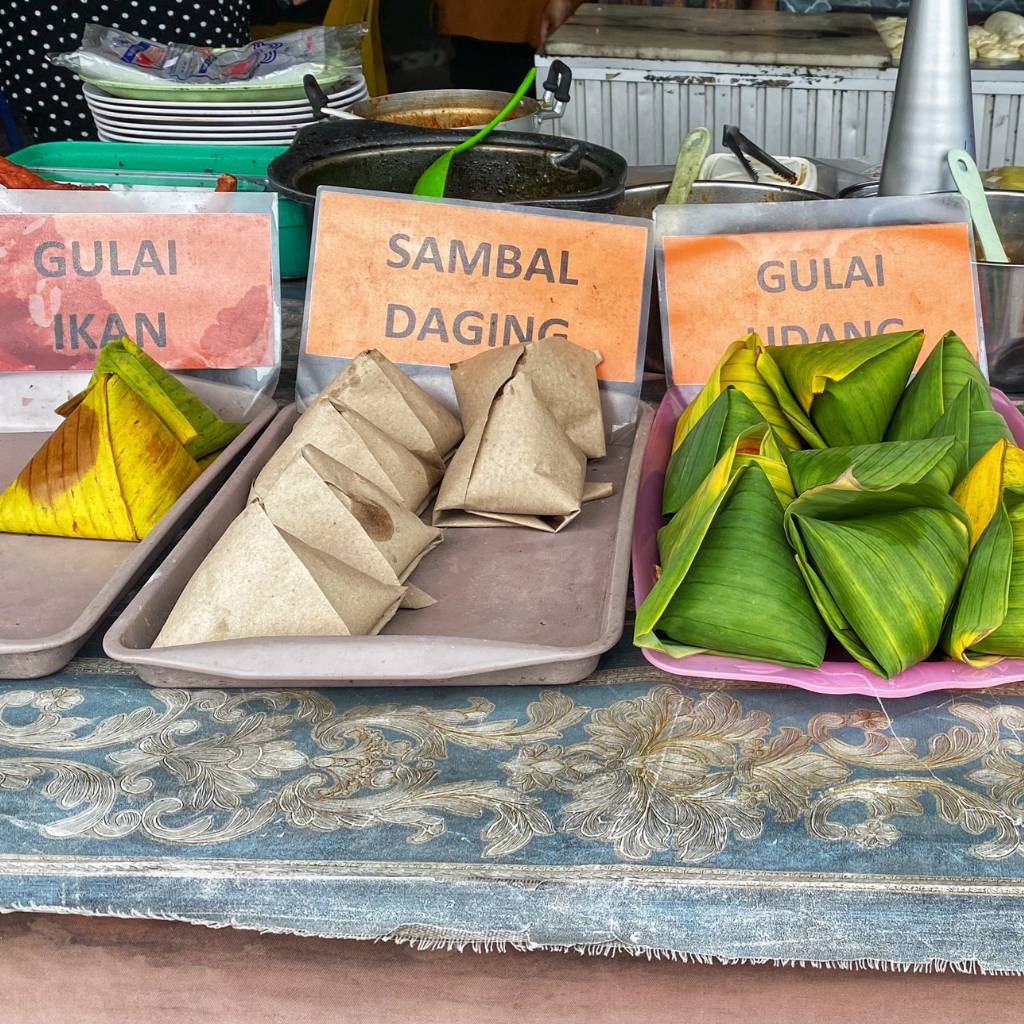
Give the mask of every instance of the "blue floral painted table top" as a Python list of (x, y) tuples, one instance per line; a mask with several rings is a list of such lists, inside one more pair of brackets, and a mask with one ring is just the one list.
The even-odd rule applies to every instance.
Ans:
[(438, 943), (582, 949), (729, 959), (1024, 969), (1024, 686), (894, 701), (822, 696), (789, 689), (669, 678), (648, 667), (624, 640), (586, 683), (559, 688), (515, 687), (293, 691), (155, 690), (101, 659), (83, 658), (55, 677), (0, 687), (0, 909), (160, 917), (311, 934)]
[[(1024, 971), (1024, 682), (989, 691), (936, 694), (898, 701), (818, 695), (779, 687), (672, 678), (650, 667), (630, 644), (627, 635), (587, 682), (558, 688), (502, 687), (321, 690), (157, 690), (100, 656), (99, 635), (67, 670), (46, 679), (0, 684), (0, 912), (21, 910), (164, 918), (273, 931), (457, 946), (555, 948), (716, 959)], [(291, 393), (302, 306), (302, 289), (285, 289), (283, 397)]]

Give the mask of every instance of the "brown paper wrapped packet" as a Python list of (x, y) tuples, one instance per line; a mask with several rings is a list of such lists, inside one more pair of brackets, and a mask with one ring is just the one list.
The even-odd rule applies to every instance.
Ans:
[(393, 499), (414, 511), (421, 511), (442, 472), (437, 466), (429, 465), (388, 436), (352, 409), (340, 409), (328, 401), (318, 401), (309, 407), (296, 422), (292, 432), (263, 468), (254, 486), (258, 492), (265, 492), (275, 482), (298, 451), (305, 445), (312, 445), (377, 485)]
[(259, 501), (251, 504), (234, 520), (189, 581), (155, 641), (154, 648), (250, 637), (343, 635), (375, 635), (397, 611), (406, 588), (385, 584), (284, 532), (274, 525)]
[[(302, 446), (269, 489), (254, 488), (250, 500), (260, 500), (274, 525), (288, 534), (331, 555), (379, 581), (397, 586), (405, 581), (426, 553), (442, 542), (442, 531), (422, 523), (418, 517), (386, 494), (382, 489), (311, 445)], [(402, 607), (419, 609), (435, 602), (415, 586), (409, 586)]]
[(357, 412), (386, 434), (423, 459), (443, 467), (444, 459), (463, 438), (461, 422), (441, 404), (377, 350), (368, 350), (358, 355), (323, 391), (317, 400), (328, 400)]
[(596, 351), (580, 347), (564, 338), (550, 337), (528, 344), (490, 350), (452, 367), (452, 377), (466, 433), (485, 414), (499, 389), (510, 379), (528, 377), (538, 397), (549, 409), (568, 437), (589, 458), (600, 458), (606, 454), (604, 427), (596, 371), (602, 357)]
[(449, 465), (435, 505), (433, 523), (438, 526), (522, 525), (555, 533), (578, 515), (583, 501), (611, 493), (603, 484), (595, 490), (585, 487), (586, 456), (568, 437), (547, 406), (539, 398), (530, 379), (517, 376), (507, 383), (491, 404), (487, 417), (475, 421)]

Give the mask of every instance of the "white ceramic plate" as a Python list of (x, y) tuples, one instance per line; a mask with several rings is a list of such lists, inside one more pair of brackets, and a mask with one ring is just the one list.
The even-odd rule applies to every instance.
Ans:
[[(89, 103), (90, 110), (95, 120), (142, 126), (148, 125), (173, 124), (184, 126), (197, 126), (208, 125), (230, 127), (244, 127), (254, 125), (283, 128), (313, 123), (316, 119), (310, 108), (291, 111), (255, 112), (236, 117), (227, 117), (219, 110), (205, 110), (183, 114), (172, 112), (138, 112), (102, 108)], [(335, 101), (328, 105), (334, 109), (346, 109), (352, 103)]]
[[(86, 100), (92, 105), (123, 108), (128, 110), (174, 112), (188, 113), (198, 108), (222, 110), (230, 114), (268, 110), (310, 109), (305, 97), (283, 101), (260, 101), (250, 100), (242, 102), (191, 102), (167, 100), (144, 100), (115, 97), (89, 84), (85, 84), (82, 89)], [(361, 77), (342, 88), (328, 89), (328, 100), (344, 101), (352, 97), (366, 94), (365, 80)]]
[[(294, 104), (280, 107), (255, 104), (239, 104), (227, 106), (218, 104), (205, 104), (201, 103), (182, 105), (155, 103), (131, 107), (109, 102), (86, 94), (85, 98), (90, 107), (112, 113), (139, 114), (149, 113), (172, 114), (179, 114), (183, 116), (213, 114), (229, 119), (256, 114), (281, 115), (292, 113), (308, 112), (310, 108), (308, 102), (298, 102)], [(365, 86), (350, 93), (334, 93), (327, 98), (331, 106), (350, 104), (368, 96)]]
[(189, 128), (171, 127), (158, 130), (134, 128), (130, 126), (122, 126), (105, 123), (96, 125), (98, 129), (139, 140), (161, 140), (172, 141), (182, 138), (194, 138), (212, 141), (217, 139), (232, 140), (259, 138), (264, 139), (274, 139), (285, 138), (290, 140), (299, 129), (293, 128), (268, 130), (252, 129), (244, 131), (234, 131), (213, 129), (201, 131)]
[(90, 106), (90, 110), (97, 123), (103, 121), (141, 126), (148, 125), (194, 125), (198, 127), (205, 125), (221, 125), (226, 128), (244, 128), (248, 125), (264, 125), (271, 127), (289, 128), (294, 125), (310, 124), (314, 120), (312, 111), (290, 111), (286, 114), (250, 114), (243, 118), (225, 118), (215, 112), (191, 115), (175, 114), (128, 114), (122, 111), (104, 111), (95, 106)]
[(128, 127), (143, 130), (183, 129), (245, 131), (275, 130), (282, 131), (314, 123), (312, 114), (304, 118), (298, 115), (272, 118), (258, 116), (235, 119), (227, 121), (218, 117), (186, 118), (172, 116), (111, 114), (92, 109), (91, 113), (97, 125), (106, 125), (116, 128)]
[(98, 128), (97, 133), (101, 140), (106, 141), (141, 143), (165, 143), (169, 142), (200, 145), (220, 144), (231, 145), (288, 145), (292, 140), (294, 133), (290, 132), (275, 134), (249, 134), (227, 137), (220, 135), (197, 134), (149, 136), (142, 134), (135, 134), (102, 128)]

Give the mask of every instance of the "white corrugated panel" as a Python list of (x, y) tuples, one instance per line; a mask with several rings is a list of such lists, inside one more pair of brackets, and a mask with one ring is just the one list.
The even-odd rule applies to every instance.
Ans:
[[(561, 122), (549, 122), (546, 130), (609, 146), (635, 165), (674, 163), (683, 134), (698, 124), (708, 126), (717, 147), (724, 124), (735, 124), (747, 135), (774, 153), (834, 158), (865, 157), (874, 161), (881, 160), (892, 103), (896, 69), (877, 71), (860, 69), (816, 71), (808, 68), (623, 61), (563, 58), (574, 70), (573, 97)], [(1024, 162), (1024, 72), (987, 71), (974, 73), (974, 101), (979, 165), (985, 168)], [(539, 77), (543, 77), (551, 58), (538, 57)]]

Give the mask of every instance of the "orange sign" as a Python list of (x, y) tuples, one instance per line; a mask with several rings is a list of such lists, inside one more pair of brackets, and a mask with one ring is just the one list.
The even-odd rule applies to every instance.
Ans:
[(242, 213), (163, 214), (124, 212), (113, 214), (15, 213), (0, 215), (0, 326), (0, 370), (90, 370), (102, 345), (126, 334), (169, 369), (226, 368), (267, 365), (274, 363), (274, 291), (272, 271), (273, 228), (270, 216)]
[(976, 355), (979, 349), (975, 285), (968, 228), (963, 222), (730, 235), (665, 236), (663, 267), (673, 384), (702, 383), (709, 375), (727, 344), (755, 330), (768, 345), (804, 344), (921, 328), (927, 333), (922, 359), (947, 330), (955, 330)]
[(598, 376), (611, 381), (635, 380), (640, 332), (645, 328), (651, 266), (648, 224), (614, 218), (546, 214), (534, 211), (321, 189), (318, 194), (316, 232), (304, 350), (317, 356), (352, 357), (373, 346), (397, 363), (444, 366), (470, 357), (485, 349), (561, 334), (604, 355)]

